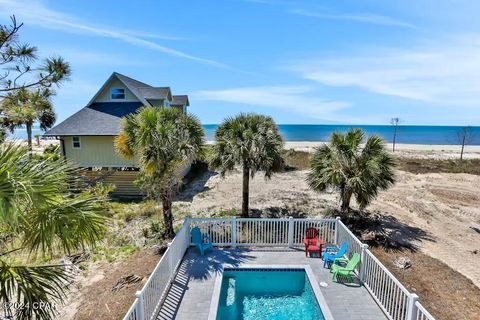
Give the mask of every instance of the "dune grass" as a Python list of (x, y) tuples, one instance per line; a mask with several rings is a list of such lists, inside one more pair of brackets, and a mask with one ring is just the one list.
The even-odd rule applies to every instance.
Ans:
[[(453, 159), (447, 160), (433, 159), (415, 158), (397, 157), (396, 160), (398, 169), (416, 174), (435, 173), (465, 173), (469, 174), (480, 175), (480, 159), (467, 159), (463, 160)], [(310, 162), (312, 153), (290, 149), (284, 151), (284, 157), (287, 169), (305, 170), (310, 168)]]

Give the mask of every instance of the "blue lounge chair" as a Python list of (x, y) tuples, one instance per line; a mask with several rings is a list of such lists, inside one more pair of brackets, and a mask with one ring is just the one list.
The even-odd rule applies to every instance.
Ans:
[(209, 236), (208, 235), (202, 236), (200, 229), (197, 227), (195, 227), (191, 229), (192, 242), (198, 249), (201, 255), (202, 257), (207, 249), (214, 247)]
[(330, 267), (333, 262), (337, 259), (341, 258), (345, 255), (347, 248), (347, 242), (344, 241), (339, 249), (335, 246), (328, 246), (325, 248), (325, 252), (321, 255), (324, 261), (323, 267)]

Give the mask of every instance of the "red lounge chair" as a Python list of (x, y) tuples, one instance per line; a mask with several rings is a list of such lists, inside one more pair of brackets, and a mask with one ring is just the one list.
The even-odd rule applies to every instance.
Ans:
[(306, 236), (303, 241), (303, 242), (305, 246), (305, 253), (308, 257), (308, 253), (315, 252), (321, 254), (322, 248), (324, 242), (319, 239), (318, 236), (318, 230), (315, 228), (307, 228), (306, 231)]

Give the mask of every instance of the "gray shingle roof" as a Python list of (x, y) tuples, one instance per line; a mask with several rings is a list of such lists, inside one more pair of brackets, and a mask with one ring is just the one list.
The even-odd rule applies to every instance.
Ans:
[(171, 91), (169, 87), (154, 87), (139, 81), (118, 73), (114, 71), (113, 75), (114, 75), (127, 86), (130, 91), (136, 96), (145, 104), (147, 104), (147, 100), (164, 99), (171, 96)]
[(170, 105), (179, 106), (189, 106), (189, 104), (188, 95), (175, 95), (173, 96), (172, 97), (172, 101), (170, 104)]
[[(46, 132), (44, 136), (60, 136), (83, 135), (118, 135), (120, 128), (120, 121), (123, 116), (135, 112), (141, 105), (150, 105), (150, 101), (167, 99), (172, 101), (171, 105), (189, 105), (188, 99), (188, 95), (182, 95), (172, 96), (170, 87), (154, 87), (142, 82), (118, 73), (114, 72), (95, 96), (91, 100), (88, 105), (61, 123)], [(94, 102), (97, 96), (110, 81), (114, 77), (118, 78), (140, 101), (136, 102)]]
[(82, 135), (98, 135), (111, 136), (118, 135), (120, 130), (120, 122), (122, 117), (128, 114), (136, 111), (139, 107), (143, 105), (141, 102), (105, 102), (103, 103), (94, 103), (89, 106), (85, 107), (45, 133), (44, 136), (59, 136)]
[(142, 97), (148, 100), (162, 99), (166, 99), (170, 94), (170, 88), (168, 87), (137, 87), (137, 89)]

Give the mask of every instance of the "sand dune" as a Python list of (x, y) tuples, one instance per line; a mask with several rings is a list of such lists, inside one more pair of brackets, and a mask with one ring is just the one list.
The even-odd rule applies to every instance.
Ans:
[[(414, 174), (398, 170), (396, 185), (381, 194), (368, 209), (381, 215), (399, 220), (393, 224), (393, 233), (404, 238), (423, 252), (435, 258), (443, 261), (452, 268), (462, 273), (480, 287), (480, 271), (477, 267), (480, 263), (480, 194), (477, 189), (480, 184), (480, 176), (464, 174)], [(291, 171), (273, 175), (272, 180), (266, 180), (259, 174), (251, 182), (250, 205), (254, 213), (262, 211), (273, 216), (322, 215), (326, 209), (336, 205), (336, 193), (317, 193), (310, 190), (305, 181), (307, 171)], [(241, 173), (239, 171), (227, 175), (224, 180), (218, 175), (208, 175), (197, 181), (185, 191), (175, 205), (177, 212), (186, 212), (192, 216), (210, 216), (228, 209), (241, 210)]]

